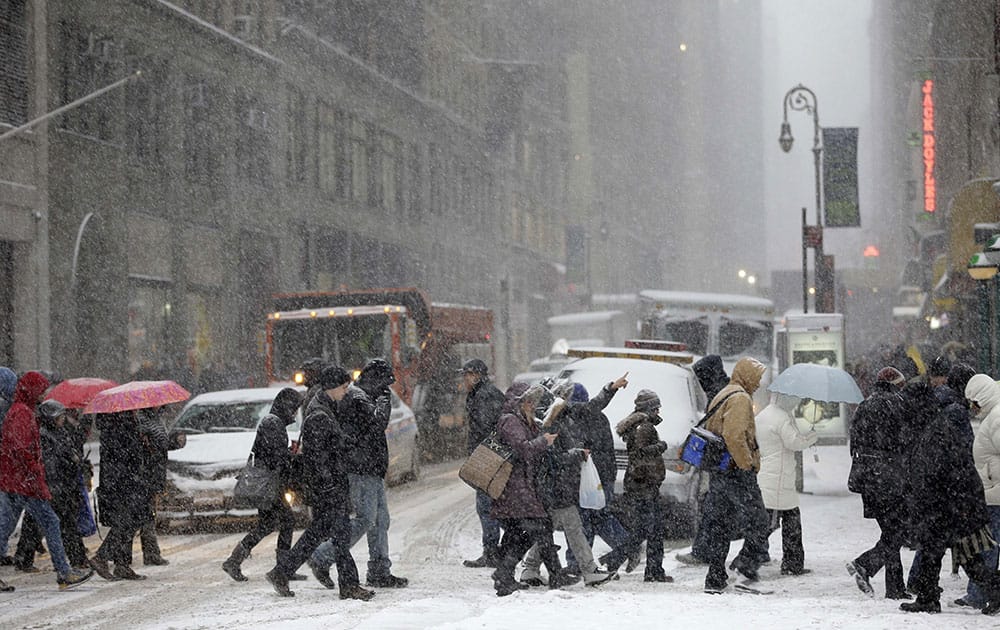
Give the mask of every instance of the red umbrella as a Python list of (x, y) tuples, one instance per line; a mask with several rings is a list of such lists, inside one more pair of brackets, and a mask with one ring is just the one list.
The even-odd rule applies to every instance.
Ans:
[(116, 382), (109, 380), (97, 378), (72, 378), (60, 382), (48, 392), (46, 399), (56, 400), (68, 408), (84, 408), (98, 392), (117, 386)]
[(138, 409), (156, 407), (186, 400), (192, 396), (188, 391), (173, 381), (135, 381), (104, 390), (97, 394), (84, 409), (84, 413), (110, 413)]

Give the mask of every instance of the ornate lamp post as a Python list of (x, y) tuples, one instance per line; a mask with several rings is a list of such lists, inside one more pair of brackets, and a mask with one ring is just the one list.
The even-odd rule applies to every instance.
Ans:
[[(783, 101), (783, 120), (779, 137), (779, 143), (783, 151), (787, 153), (791, 150), (794, 140), (787, 117), (789, 109), (796, 111), (804, 111), (813, 117), (814, 127), (814, 141), (813, 148), (815, 171), (816, 226), (822, 226), (821, 187), (821, 164), (823, 148), (818, 117), (818, 103), (814, 92), (800, 83), (785, 94)], [(807, 246), (803, 242), (803, 311), (808, 313)], [(819, 264), (823, 255), (821, 239), (814, 247), (814, 267), (817, 272), (817, 283), (819, 280)], [(803, 231), (805, 227), (803, 219)]]

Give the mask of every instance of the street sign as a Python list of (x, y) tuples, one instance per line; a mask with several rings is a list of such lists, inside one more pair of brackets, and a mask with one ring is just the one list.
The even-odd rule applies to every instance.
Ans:
[(816, 249), (822, 249), (823, 245), (823, 226), (815, 225), (803, 226), (803, 233), (802, 237), (804, 246)]

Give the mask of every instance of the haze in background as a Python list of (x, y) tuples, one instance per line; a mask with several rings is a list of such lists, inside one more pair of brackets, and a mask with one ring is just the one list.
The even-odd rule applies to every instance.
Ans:
[(871, 0), (761, 0), (763, 10), (764, 146), (765, 200), (768, 215), (767, 266), (769, 270), (801, 269), (800, 228), (802, 207), (807, 207), (807, 223), (815, 223), (815, 182), (813, 154), (813, 120), (802, 111), (789, 111), (789, 121), (795, 141), (791, 153), (785, 154), (778, 145), (784, 94), (800, 82), (815, 92), (819, 103), (819, 122), (822, 127), (859, 127), (859, 191), (862, 228), (832, 228), (825, 231), (825, 253), (834, 255), (837, 269), (862, 267), (862, 252), (866, 243), (865, 232), (879, 220), (879, 210), (871, 205), (871, 178), (874, 170), (866, 163), (868, 144), (872, 140), (869, 93)]

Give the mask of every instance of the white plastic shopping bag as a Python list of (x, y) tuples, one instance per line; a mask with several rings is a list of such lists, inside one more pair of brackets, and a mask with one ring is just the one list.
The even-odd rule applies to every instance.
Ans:
[(595, 465), (594, 464), (592, 458), (589, 457), (581, 463), (581, 476), (579, 497), (580, 501), (580, 507), (588, 509), (603, 509), (606, 504), (606, 499), (603, 487)]

